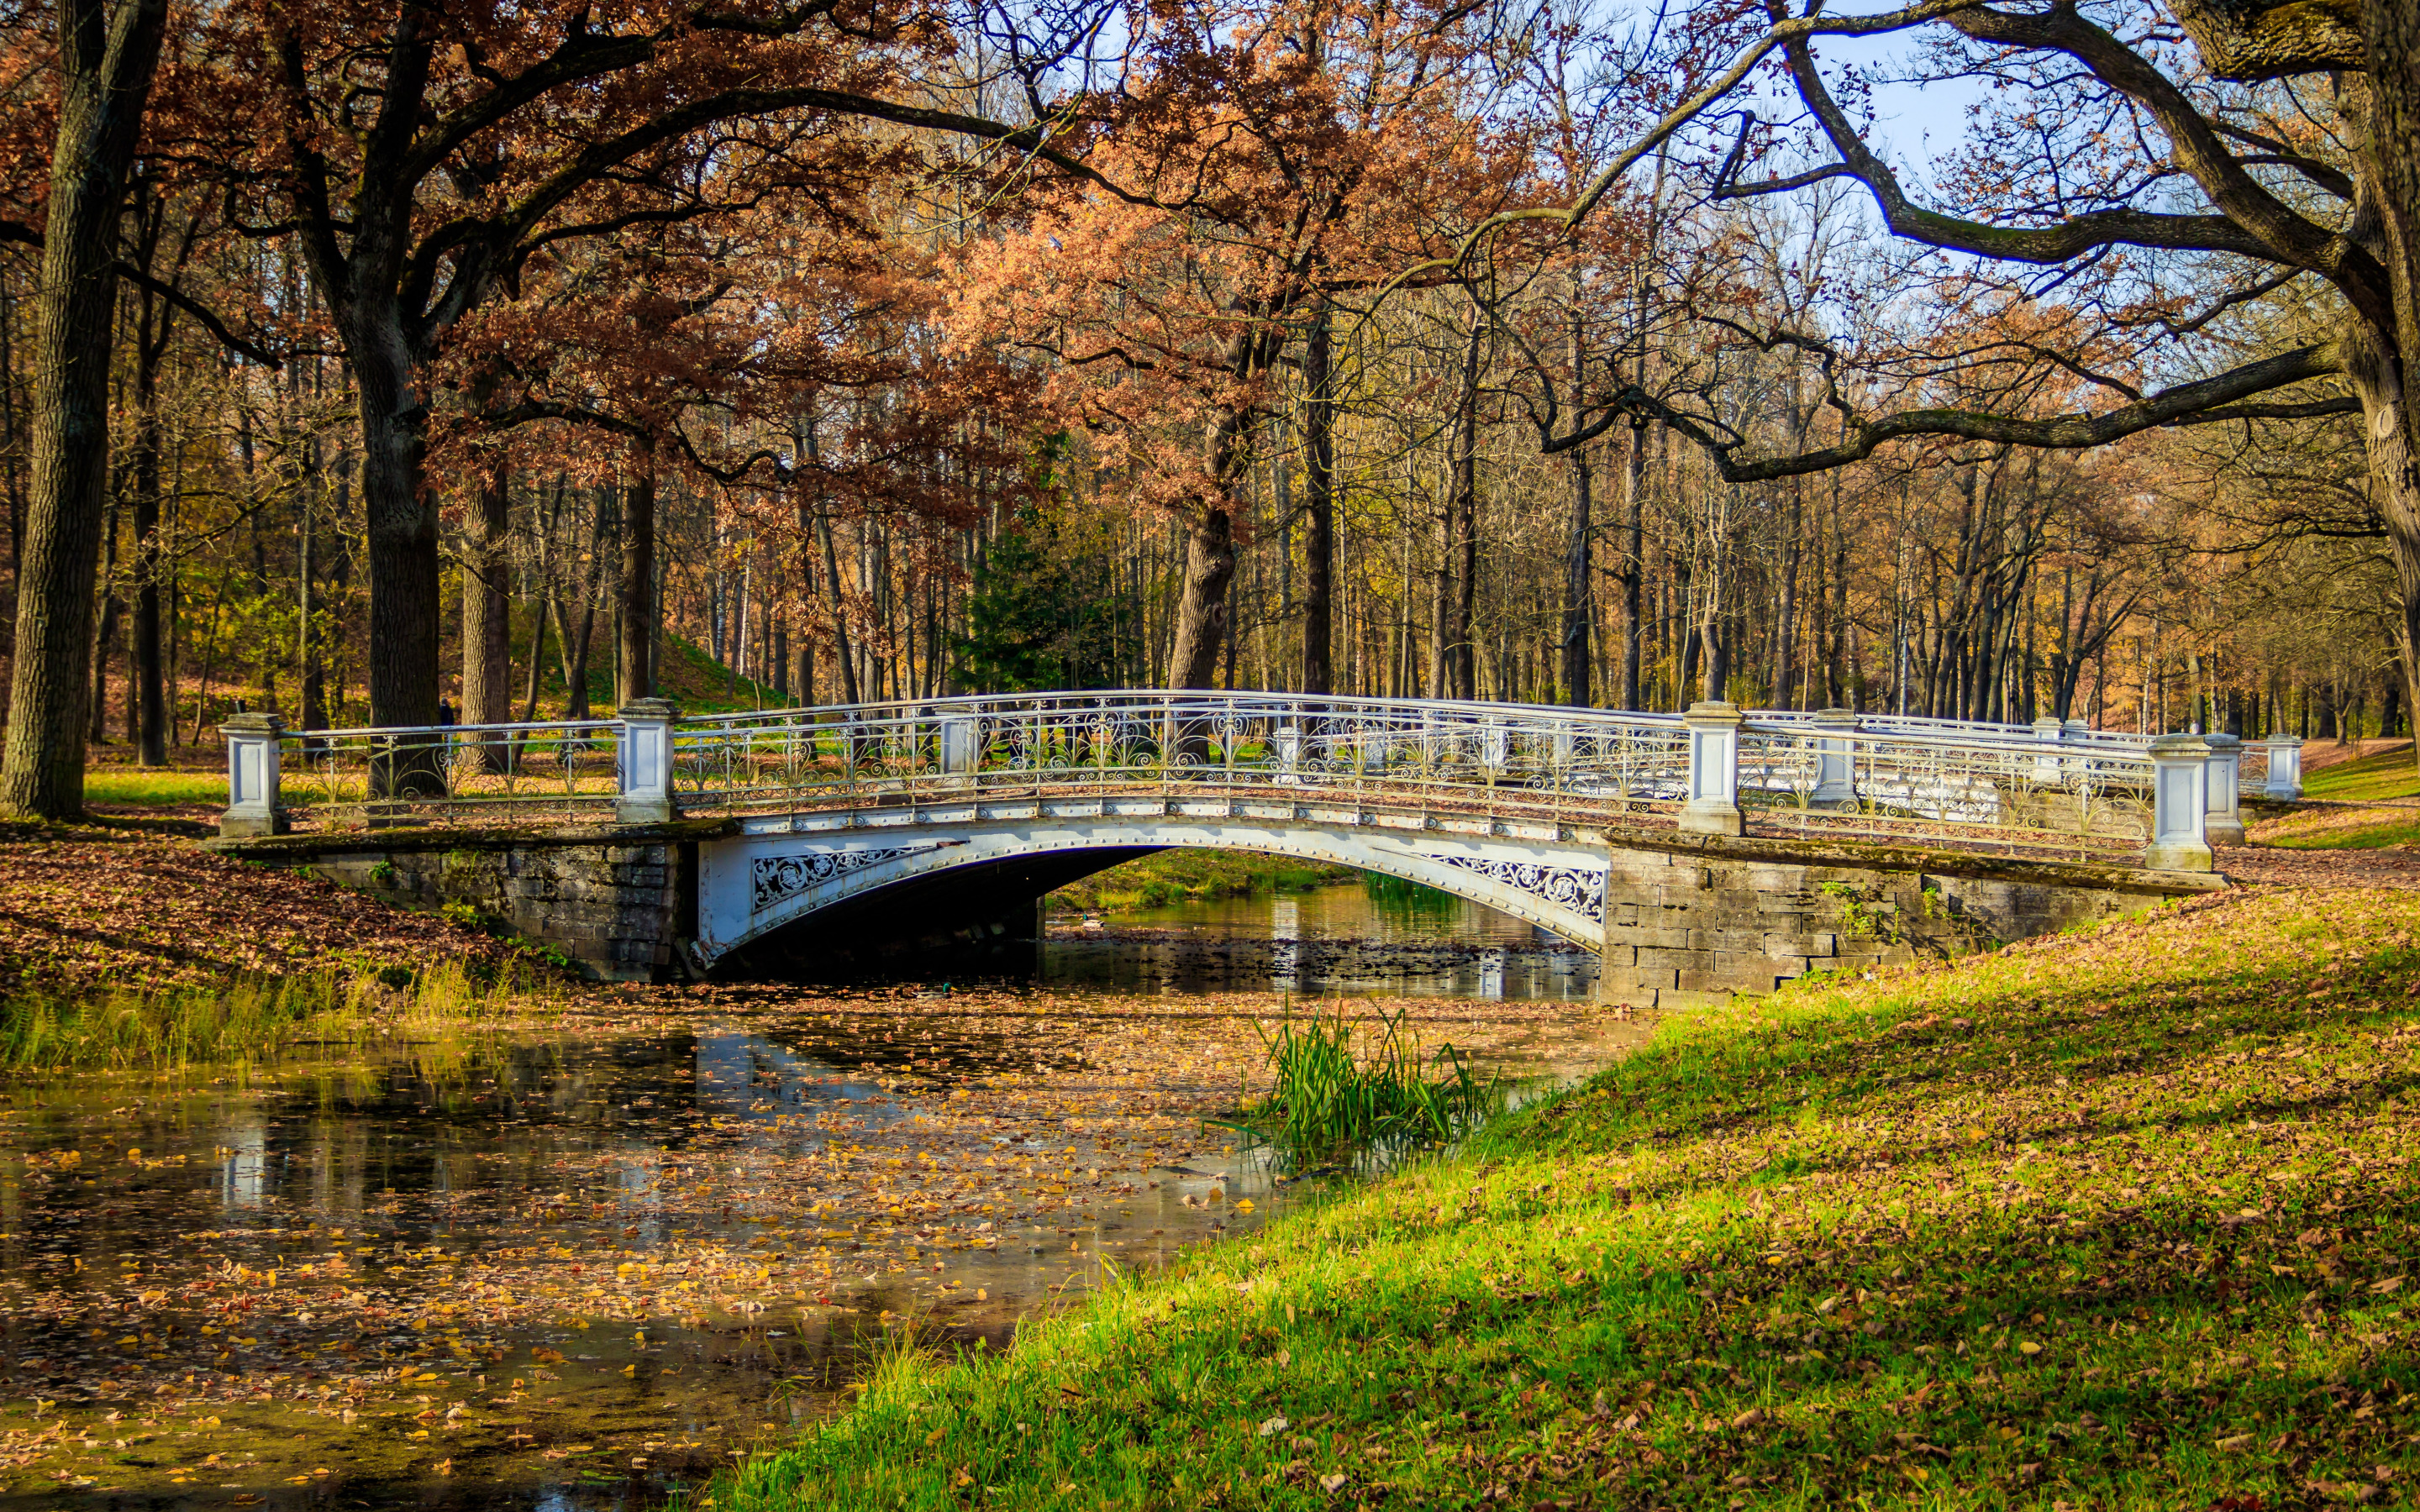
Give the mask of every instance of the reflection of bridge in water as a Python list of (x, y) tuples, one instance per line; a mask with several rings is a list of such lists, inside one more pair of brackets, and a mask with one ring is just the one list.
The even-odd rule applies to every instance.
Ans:
[[(474, 896), (554, 938), (604, 969), (721, 968), (780, 949), (807, 956), (875, 939), (1031, 931), (1031, 900), (1107, 864), (1174, 845), (1254, 851), (1357, 867), (1464, 896), (1606, 953), (1609, 982), (1623, 950), (1650, 986), (1688, 992), (1688, 978), (1773, 979), (1890, 952), (1841, 948), (1860, 938), (1915, 948), (1914, 913), (1950, 915), (1962, 887), (1993, 935), (2030, 931), (2062, 910), (1981, 897), (1993, 887), (2149, 896), (2207, 886), (2177, 875), (2211, 869), (2211, 838), (2240, 839), (2236, 795), (2247, 776), (2277, 797), (2298, 794), (2298, 741), (2111, 734), (2051, 721), (2011, 726), (1699, 705), (1678, 716), (1541, 706), (1159, 690), (980, 697), (688, 718), (650, 700), (610, 720), (288, 733), (262, 716), (229, 722), (230, 803), (222, 829), (249, 855), (313, 856), (343, 876), (352, 856), (403, 897)], [(1907, 914), (1889, 940), (1837, 928), (1843, 906), (1763, 907), (1757, 898), (1860, 900), (1851, 922)], [(629, 920), (650, 890), (668, 895), (652, 933)], [(1729, 897), (1713, 914), (1674, 894), (1694, 889)], [(616, 929), (650, 959), (614, 959)]]

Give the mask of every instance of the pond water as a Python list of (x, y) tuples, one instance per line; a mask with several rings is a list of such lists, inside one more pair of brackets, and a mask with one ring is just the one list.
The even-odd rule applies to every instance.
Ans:
[(1041, 976), (1050, 983), (1123, 992), (1264, 991), (1295, 995), (1445, 996), (1593, 1003), (1599, 970), (1594, 953), (1475, 903), (1391, 878), (1368, 876), (1362, 882), (1295, 894), (1264, 893), (1057, 923), (1044, 946)]
[[(0, 1117), (0, 1487), (36, 1505), (640, 1508), (838, 1405), (874, 1342), (908, 1329), (939, 1350), (1000, 1349), (1029, 1317), (1124, 1269), (1161, 1264), (1186, 1246), (1249, 1231), (1303, 1191), (1213, 1125), (1261, 1064), (1260, 1025), (1279, 1011), (1278, 992), (1395, 993), (1357, 1010), (1406, 1012), (1425, 1046), (1451, 1042), (1516, 1075), (1570, 1074), (1615, 1055), (1639, 1026), (1571, 1001), (1573, 973), (1524, 929), (1347, 888), (1159, 911), (1053, 938), (1043, 981), (1020, 986), (900, 986), (845, 992), (771, 986), (595, 991), (553, 1021), (338, 1062), (312, 1058), (173, 1078), (83, 1078), (8, 1088)], [(1208, 950), (1171, 935), (1198, 928)]]

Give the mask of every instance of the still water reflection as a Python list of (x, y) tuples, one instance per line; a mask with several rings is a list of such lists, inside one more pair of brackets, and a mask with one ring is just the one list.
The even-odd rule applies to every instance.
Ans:
[(291, 1062), (179, 1080), (83, 1077), (0, 1095), (0, 1493), (26, 1505), (640, 1508), (835, 1406), (874, 1338), (910, 1326), (942, 1349), (999, 1349), (1020, 1319), (1082, 1292), (1110, 1267), (1148, 1267), (1282, 1211), (1295, 1190), (1211, 1125), (1260, 1058), (1255, 1021), (1277, 992), (1415, 995), (1421, 1032), (1517, 1072), (1568, 1072), (1606, 1057), (1636, 1031), (1575, 1005), (1593, 978), (1586, 957), (1459, 901), (1374, 887), (1202, 903), (1068, 928), (1049, 943), (1043, 981), (1009, 990), (894, 985), (845, 994), (765, 987), (606, 995), (558, 1026), (415, 1047), (369, 1063)]
[(1598, 973), (1595, 954), (1534, 927), (1453, 895), (1388, 878), (1368, 875), (1361, 882), (1295, 894), (1267, 893), (1057, 922), (1044, 947), (1041, 976), (1047, 983), (1117, 992), (1260, 991), (1319, 995), (1452, 996), (1495, 1000), (1593, 1001)]

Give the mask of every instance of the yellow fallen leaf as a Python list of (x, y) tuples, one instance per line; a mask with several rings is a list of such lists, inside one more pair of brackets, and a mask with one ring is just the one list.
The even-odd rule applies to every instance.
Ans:
[(1253, 1211), (1255, 1205), (1249, 1198), (1240, 1200), (1234, 1204), (1235, 1211)]
[(2039, 1342), (2025, 1341), (2019, 1345), (2020, 1352), (2029, 1356), (2040, 1353), (2043, 1348)]

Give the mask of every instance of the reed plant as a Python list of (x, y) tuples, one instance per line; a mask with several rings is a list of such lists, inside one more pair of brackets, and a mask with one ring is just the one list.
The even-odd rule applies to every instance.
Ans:
[(1266, 1097), (1247, 1109), (1248, 1126), (1268, 1137), (1293, 1159), (1319, 1158), (1349, 1150), (1440, 1144), (1456, 1137), (1500, 1110), (1506, 1101), (1498, 1077), (1481, 1075), (1471, 1061), (1450, 1042), (1424, 1056), (1415, 1034), (1406, 1029), (1407, 1010), (1380, 1015), (1361, 1026), (1340, 1008), (1330, 1013), (1281, 1016), (1274, 1029), (1260, 1027), (1274, 1084)]
[(0, 1001), (0, 1072), (164, 1070), (203, 1063), (241, 1061), (303, 1045), (360, 1050), (380, 1042), (419, 1040), (530, 1006), (543, 989), (528, 973), (482, 974), (449, 961), (413, 972), (395, 968), (330, 970), (289, 976), (253, 975), (218, 986), (103, 989), (67, 993), (23, 990)]

